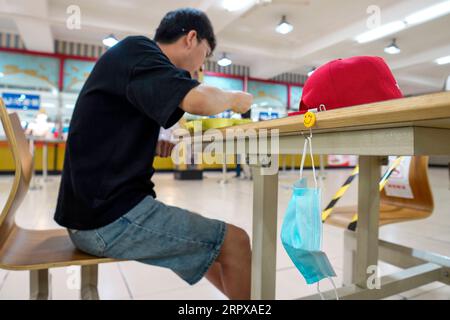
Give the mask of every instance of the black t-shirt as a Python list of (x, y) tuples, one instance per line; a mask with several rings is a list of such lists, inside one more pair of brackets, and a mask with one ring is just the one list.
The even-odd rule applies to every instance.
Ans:
[(186, 94), (199, 84), (187, 71), (175, 67), (154, 41), (142, 36), (133, 36), (125, 39), (107, 51), (97, 62), (80, 93), (72, 116), (66, 148), (64, 165), (54, 220), (61, 225), (71, 229), (86, 230), (99, 228), (116, 220), (130, 210), (146, 196), (156, 197), (151, 180), (154, 170), (153, 163), (160, 127), (169, 128), (181, 118), (184, 112), (179, 107)]

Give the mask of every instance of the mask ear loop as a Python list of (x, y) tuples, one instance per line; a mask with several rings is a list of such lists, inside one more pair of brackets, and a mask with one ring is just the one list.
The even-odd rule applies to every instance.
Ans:
[(317, 288), (316, 286), (317, 291), (321, 298), (321, 300), (326, 300), (325, 298), (320, 290), (320, 281), (317, 282)]
[(336, 298), (336, 300), (340, 300), (338, 295), (337, 288), (332, 278), (330, 277), (328, 277), (328, 278), (332, 284), (333, 288)]
[[(312, 169), (314, 184), (317, 193), (318, 192), (319, 192), (318, 184), (317, 180), (316, 175), (314, 160), (312, 146), (312, 130), (310, 127), (310, 134), (308, 138), (307, 136), (307, 139), (309, 143), (309, 150), (311, 159)], [(321, 230), (320, 241), (320, 248), (322, 248), (323, 238), (323, 233)], [(321, 210), (319, 210), (320, 220), (321, 218)]]
[(312, 146), (312, 130), (310, 127), (310, 136), (306, 138), (309, 142), (309, 148), (311, 160), (312, 165), (313, 177), (316, 190), (318, 187), (318, 185), (316, 177), (315, 167), (313, 155)]
[[(317, 192), (319, 192), (318, 184), (317, 180), (316, 175), (314, 160), (312, 146), (312, 130), (310, 127), (310, 136), (307, 138), (309, 142), (309, 150), (311, 159), (313, 175), (314, 183), (316, 191)], [(320, 248), (322, 247), (323, 239), (323, 234), (321, 231), (320, 240)], [(321, 209), (319, 212), (320, 218), (321, 220)]]
[[(337, 288), (332, 278), (331, 277), (327, 277), (327, 278), (331, 283), (333, 287), (333, 290), (335, 294), (336, 298), (336, 300), (340, 300), (337, 292)], [(321, 298), (321, 300), (326, 300), (323, 294), (320, 290), (320, 281), (317, 282), (317, 288), (316, 286), (317, 291)]]
[[(310, 133), (309, 137), (306, 137), (305, 140), (304, 149), (302, 157), (301, 170), (300, 174), (302, 176), (304, 161), (306, 150), (307, 143), (309, 143), (309, 148), (312, 166), (313, 176), (316, 190), (318, 187), (318, 185), (316, 177), (314, 160), (313, 156), (312, 145), (312, 128), (310, 128)], [(336, 300), (340, 300), (337, 292), (337, 288), (332, 278), (331, 277), (327, 277), (331, 283), (336, 297)], [(317, 291), (323, 301), (325, 298), (323, 294), (320, 290), (320, 281), (318, 281), (317, 284)], [(321, 105), (319, 109), (321, 111), (322, 111), (326, 110), (325, 106)]]
[(304, 178), (303, 177), (303, 172), (304, 164), (306, 156), (307, 149), (308, 139), (309, 138), (305, 137), (304, 147), (303, 150), (301, 162), (300, 171), (300, 179)]
[(303, 176), (303, 172), (305, 159), (306, 157), (307, 149), (308, 143), (309, 145), (309, 149), (311, 160), (312, 165), (313, 177), (316, 190), (318, 187), (318, 185), (316, 177), (315, 167), (313, 155), (312, 150), (312, 130), (310, 127), (310, 133), (309, 137), (305, 137), (305, 141), (303, 151), (301, 162), (300, 171), (300, 180)]

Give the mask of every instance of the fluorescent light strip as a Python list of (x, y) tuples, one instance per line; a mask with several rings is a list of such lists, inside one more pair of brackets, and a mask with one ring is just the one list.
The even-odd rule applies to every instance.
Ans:
[(398, 20), (368, 31), (356, 37), (355, 40), (359, 43), (365, 43), (373, 41), (384, 37), (388, 35), (396, 33), (412, 25), (418, 24), (446, 15), (450, 13), (450, 0), (447, 0), (431, 6), (422, 10), (415, 12), (408, 16), (402, 21)]
[(223, 0), (222, 3), (223, 8), (224, 8), (228, 11), (232, 12), (235, 11), (239, 11), (243, 9), (248, 6), (252, 2), (254, 2), (254, 0)]
[(439, 65), (441, 65), (450, 64), (450, 56), (444, 56), (446, 57), (442, 57), (435, 60), (435, 62)]
[(405, 22), (412, 25), (422, 23), (450, 13), (450, 0), (448, 0), (429, 7), (419, 11), (410, 15), (405, 18)]
[(392, 34), (404, 29), (406, 27), (406, 23), (402, 21), (396, 21), (389, 23), (380, 27), (373, 29), (360, 35), (356, 37), (356, 41), (359, 43), (365, 43), (379, 39), (391, 34)]

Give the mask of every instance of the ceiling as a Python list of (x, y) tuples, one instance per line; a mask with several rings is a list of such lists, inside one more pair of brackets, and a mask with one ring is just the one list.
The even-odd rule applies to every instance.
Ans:
[[(218, 46), (215, 57), (226, 51), (235, 63), (249, 66), (252, 77), (269, 78), (285, 72), (307, 73), (310, 69), (333, 59), (359, 55), (378, 55), (386, 59), (405, 94), (418, 94), (442, 89), (445, 80), (450, 73), (450, 65), (438, 66), (433, 61), (440, 57), (450, 55), (450, 15), (408, 28), (394, 35), (365, 44), (358, 44), (354, 39), (357, 35), (367, 31), (368, 7), (375, 5), (380, 9), (382, 25), (403, 18), (412, 13), (444, 0), (274, 0), (268, 5), (257, 4), (262, 0), (239, 0), (244, 5), (241, 10), (230, 12), (222, 7), (222, 0), (0, 0), (0, 31), (19, 33), (29, 50), (53, 52), (55, 39), (97, 44), (107, 35), (113, 33), (120, 39), (131, 34), (143, 34), (151, 37), (164, 14), (170, 10), (182, 7), (195, 7), (205, 11), (213, 23), (218, 39)], [(81, 30), (71, 30), (65, 25), (68, 17), (67, 8), (71, 5), (77, 5), (81, 11)], [(289, 22), (294, 25), (294, 31), (286, 35), (277, 34), (274, 28), (285, 14)], [(397, 38), (397, 43), (403, 51), (398, 55), (386, 55), (382, 49), (390, 43), (393, 37)]]

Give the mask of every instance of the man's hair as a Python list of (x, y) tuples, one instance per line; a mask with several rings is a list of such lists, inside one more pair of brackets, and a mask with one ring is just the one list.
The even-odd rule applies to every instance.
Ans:
[(199, 10), (192, 8), (182, 8), (167, 13), (161, 21), (156, 31), (154, 39), (157, 42), (165, 44), (170, 44), (175, 42), (183, 36), (193, 30), (197, 31), (197, 37), (199, 41), (206, 39), (211, 49), (212, 53), (216, 46), (216, 41), (212, 25), (209, 19), (205, 13)]

